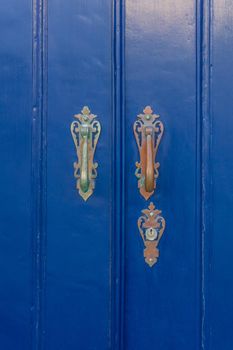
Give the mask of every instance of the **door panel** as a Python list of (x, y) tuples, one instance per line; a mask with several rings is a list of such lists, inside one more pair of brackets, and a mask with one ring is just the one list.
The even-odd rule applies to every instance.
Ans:
[[(48, 69), (48, 113), (47, 136), (48, 141), (47, 154), (47, 245), (46, 322), (46, 349), (77, 349), (77, 345), (85, 349), (107, 349), (109, 341), (110, 299), (110, 247), (111, 225), (111, 161), (112, 98), (111, 85), (112, 74), (111, 69), (111, 4), (107, 1), (93, 1), (79, 2), (71, 0), (65, 5), (62, 1), (51, 0), (49, 4)], [(89, 199), (85, 202), (76, 189), (73, 165), (77, 157), (70, 130), (70, 124), (85, 105), (97, 116), (102, 128), (96, 151), (95, 158), (99, 165), (95, 191)]]
[(32, 94), (32, 79), (31, 72), (32, 68), (31, 53), (32, 49), (31, 32), (31, 2), (27, 0), (17, 1), (1, 2), (0, 38), (1, 42), (0, 49), (0, 137), (1, 141), (0, 154), (1, 165), (0, 178), (1, 207), (0, 214), (0, 268), (1, 276), (0, 299), (0, 348), (6, 350), (16, 349), (29, 350), (31, 341), (30, 335), (31, 319), (30, 311), (31, 303), (31, 254), (31, 190), (30, 186), (31, 180), (31, 116)]
[(232, 65), (233, 55), (232, 38), (233, 40), (233, 5), (231, 1), (219, 1), (213, 1), (210, 26), (211, 40), (210, 50), (211, 60), (210, 98), (210, 107), (212, 140), (211, 147), (211, 157), (209, 163), (210, 174), (209, 180), (212, 184), (210, 196), (211, 200), (209, 211), (210, 229), (206, 241), (206, 289), (207, 339), (208, 349), (214, 350), (219, 349), (232, 350), (233, 342), (232, 326), (233, 304), (232, 300), (233, 284), (232, 261), (232, 229), (233, 221), (231, 211), (233, 204), (232, 196), (233, 186), (232, 178), (233, 168), (233, 158), (232, 151), (233, 143), (232, 139), (233, 83)]
[[(199, 168), (196, 155), (199, 146), (197, 138), (196, 99), (196, 38), (195, 1), (162, 1), (135, 1), (127, 0), (126, 5), (125, 53), (126, 107), (126, 255), (126, 290), (125, 329), (126, 349), (138, 349), (154, 347), (161, 349), (198, 349), (200, 342), (200, 251), (199, 218), (196, 208), (198, 199), (197, 180)], [(155, 194), (147, 201), (139, 194), (135, 173), (135, 163), (138, 159), (138, 152), (132, 129), (136, 117), (147, 104), (151, 106), (155, 113), (159, 114), (165, 128), (156, 159), (160, 164)], [(158, 210), (162, 210), (162, 214), (166, 221), (166, 228), (159, 244), (160, 256), (157, 263), (151, 269), (144, 261), (143, 252), (144, 246), (137, 227), (137, 222), (142, 210), (147, 208), (151, 200)]]

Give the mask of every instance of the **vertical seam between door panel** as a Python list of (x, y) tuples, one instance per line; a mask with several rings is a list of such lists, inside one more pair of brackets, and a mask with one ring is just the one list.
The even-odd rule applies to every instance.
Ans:
[(202, 349), (209, 349), (209, 341), (210, 329), (207, 323), (208, 319), (208, 308), (207, 299), (209, 292), (209, 280), (211, 250), (211, 246), (212, 208), (212, 171), (211, 160), (212, 138), (211, 99), (212, 62), (212, 32), (211, 28), (212, 18), (212, 0), (203, 0), (201, 3), (201, 28), (202, 32), (201, 51), (201, 123), (201, 210), (202, 218), (201, 222), (202, 242), (202, 254), (201, 258), (202, 262), (202, 318), (201, 323), (202, 341), (201, 345)]
[[(200, 298), (200, 305), (198, 319), (198, 324), (199, 336), (198, 345), (201, 350), (202, 347), (202, 315), (204, 315), (204, 304), (202, 294), (202, 226), (201, 228), (202, 222), (202, 168), (201, 164), (202, 160), (202, 140), (201, 138), (202, 124), (202, 70), (202, 17), (203, 13), (202, 8), (202, 0), (196, 0), (196, 216), (195, 214), (196, 222), (196, 231), (198, 238), (198, 245), (200, 248), (200, 254), (197, 254), (198, 264), (197, 275), (198, 285), (198, 298)], [(201, 289), (201, 297), (200, 294), (200, 287)]]
[(123, 350), (124, 346), (124, 294), (125, 266), (124, 262), (125, 238), (125, 119), (124, 74), (124, 24), (125, 20), (124, 9), (124, 0), (113, 0), (113, 90), (113, 112), (114, 116), (113, 129), (113, 147), (114, 157), (112, 173), (113, 174), (114, 192), (113, 210), (112, 213), (113, 219), (112, 223), (113, 227), (112, 246), (112, 299), (112, 322), (111, 326), (112, 330), (111, 335), (112, 349), (117, 350)]
[(31, 170), (32, 200), (31, 206), (32, 214), (32, 253), (33, 257), (32, 274), (32, 350), (40, 350), (44, 348), (43, 343), (44, 333), (43, 326), (43, 322), (45, 283), (45, 261), (46, 255), (45, 251), (46, 237), (46, 130), (47, 108), (47, 0), (33, 0), (32, 4), (33, 16), (33, 50), (32, 55), (33, 67), (32, 76), (33, 84), (32, 89), (33, 97), (32, 120), (32, 172)]

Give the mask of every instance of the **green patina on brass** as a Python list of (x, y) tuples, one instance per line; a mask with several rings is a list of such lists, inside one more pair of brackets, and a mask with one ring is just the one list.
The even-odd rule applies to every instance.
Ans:
[(81, 190), (85, 193), (88, 191), (90, 183), (89, 179), (88, 162), (88, 141), (89, 129), (88, 125), (83, 125), (81, 128), (81, 135), (83, 139), (82, 154), (81, 164), (80, 177), (80, 184)]
[(75, 144), (77, 155), (78, 161), (74, 163), (74, 175), (77, 180), (76, 186), (80, 194), (85, 201), (91, 196), (95, 187), (95, 179), (97, 176), (97, 171), (98, 163), (94, 161), (94, 155), (101, 129), (100, 123), (96, 119), (96, 115), (90, 113), (90, 109), (86, 106), (82, 108), (81, 114), (75, 115), (76, 120), (72, 122), (71, 127), (71, 133)]

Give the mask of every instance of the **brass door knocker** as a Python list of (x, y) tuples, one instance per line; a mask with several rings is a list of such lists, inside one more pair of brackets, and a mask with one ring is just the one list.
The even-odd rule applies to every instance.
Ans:
[(87, 106), (82, 109), (81, 113), (73, 116), (77, 119), (71, 123), (71, 132), (74, 142), (76, 149), (78, 161), (74, 163), (74, 177), (77, 179), (76, 186), (82, 198), (86, 201), (92, 194), (95, 187), (95, 179), (97, 176), (97, 171), (98, 163), (94, 161), (94, 156), (96, 147), (100, 133), (101, 129), (100, 123), (96, 119), (96, 115), (92, 114)]
[(134, 124), (134, 133), (138, 147), (139, 152), (140, 156), (140, 162), (136, 162), (136, 170), (135, 174), (138, 179), (138, 187), (142, 196), (147, 200), (153, 194), (156, 187), (156, 182), (159, 175), (159, 171), (158, 170), (160, 165), (159, 162), (156, 162), (156, 157), (159, 145), (164, 131), (164, 127), (162, 122), (157, 119), (161, 116), (154, 114), (150, 106), (148, 106), (142, 111), (145, 113), (137, 115), (137, 119)]

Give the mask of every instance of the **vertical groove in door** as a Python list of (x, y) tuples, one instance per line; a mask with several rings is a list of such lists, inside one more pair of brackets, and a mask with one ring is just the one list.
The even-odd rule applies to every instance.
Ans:
[(113, 43), (112, 52), (113, 64), (112, 68), (113, 74), (113, 86), (112, 90), (113, 96), (113, 113), (114, 117), (113, 128), (113, 170), (112, 168), (114, 196), (112, 211), (112, 245), (111, 249), (112, 253), (112, 267), (111, 271), (112, 275), (112, 292), (111, 301), (112, 305), (111, 336), (111, 348), (115, 350), (122, 350), (124, 347), (124, 283), (125, 261), (124, 257), (125, 243), (125, 100), (124, 81), (125, 77), (124, 72), (124, 46), (125, 24), (125, 0), (113, 0)]
[(204, 0), (200, 2), (201, 40), (201, 85), (200, 89), (201, 103), (201, 211), (202, 211), (201, 215), (202, 253), (202, 315), (201, 324), (202, 340), (201, 349), (209, 349), (209, 338), (210, 330), (208, 324), (208, 311), (207, 298), (209, 294), (209, 283), (208, 279), (210, 268), (209, 262), (211, 257), (211, 240), (210, 242), (212, 227), (212, 170), (211, 159), (212, 139), (211, 94), (211, 83), (212, 77), (211, 73), (212, 59), (212, 0)]
[(200, 325), (199, 330), (200, 339), (199, 344), (199, 348), (202, 349), (203, 347), (203, 328), (202, 321), (204, 313), (204, 309), (203, 288), (203, 280), (202, 271), (203, 267), (202, 262), (202, 253), (203, 249), (202, 234), (202, 180), (202, 71), (203, 67), (202, 62), (202, 34), (203, 36), (202, 27), (202, 17), (203, 13), (202, 2), (201, 0), (196, 0), (196, 231), (199, 236), (200, 248), (200, 253), (198, 257), (199, 261), (197, 271), (200, 289), (197, 291), (201, 294), (200, 303), (200, 309), (199, 307), (200, 316), (198, 321)]
[(33, 54), (32, 52), (33, 68), (32, 74), (33, 82), (32, 90), (33, 96), (32, 125), (32, 164), (31, 179), (32, 187), (32, 201), (31, 205), (32, 215), (32, 241), (33, 251), (32, 280), (33, 281), (32, 290), (32, 349), (36, 350), (43, 349), (43, 337), (44, 333), (43, 326), (43, 313), (45, 281), (45, 265), (46, 223), (46, 126), (47, 104), (47, 0), (33, 0)]

